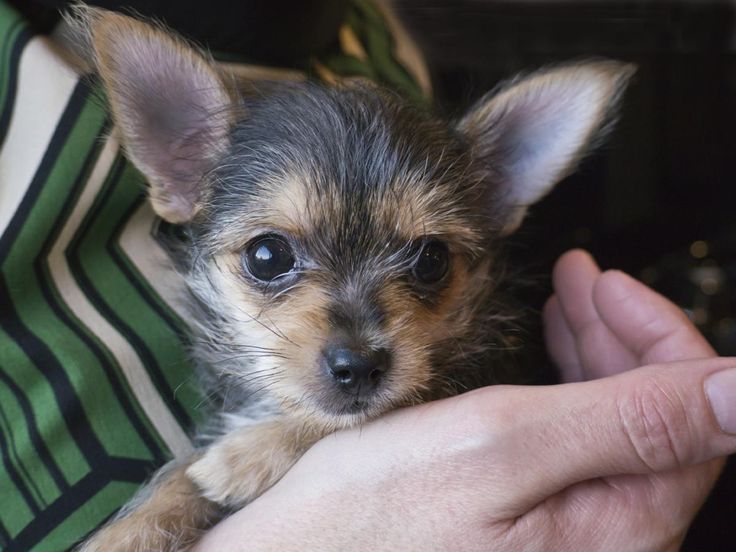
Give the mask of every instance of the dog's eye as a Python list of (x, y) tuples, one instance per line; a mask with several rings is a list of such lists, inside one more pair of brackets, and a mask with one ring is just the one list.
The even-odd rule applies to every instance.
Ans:
[(415, 278), (421, 282), (427, 284), (433, 284), (438, 282), (444, 277), (448, 270), (449, 266), (449, 253), (446, 245), (438, 240), (432, 240), (423, 244), (418, 254), (412, 271)]
[(289, 246), (282, 238), (275, 236), (265, 236), (256, 239), (247, 247), (244, 258), (247, 270), (255, 278), (262, 281), (270, 281), (291, 271), (295, 263), (293, 254)]

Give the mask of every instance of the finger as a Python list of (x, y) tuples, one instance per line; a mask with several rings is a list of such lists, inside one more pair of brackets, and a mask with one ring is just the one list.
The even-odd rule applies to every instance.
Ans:
[(601, 272), (593, 259), (587, 252), (580, 250), (573, 250), (562, 255), (555, 265), (553, 272), (553, 285), (564, 315), (571, 329), (575, 333), (582, 331), (587, 325), (597, 322), (599, 317), (592, 300), (594, 284)]
[(551, 516), (556, 522), (555, 527), (566, 530), (550, 531), (545, 537), (546, 550), (571, 550), (585, 548), (582, 543), (589, 543), (588, 548), (627, 550), (672, 550), (674, 543), (679, 542), (714, 484), (711, 475), (723, 460), (715, 460), (705, 464), (655, 475), (626, 475), (588, 480), (572, 486), (542, 502), (525, 515), (525, 523), (514, 536), (522, 537), (524, 528), (549, 526)]
[(715, 354), (711, 347), (688, 319), (682, 310), (665, 298), (629, 276), (619, 271), (606, 271), (595, 284), (593, 292), (594, 303), (600, 316), (619, 341), (635, 354), (641, 364), (661, 363), (676, 360), (707, 357)]
[[(626, 474), (654, 474), (697, 464), (736, 452), (736, 359), (711, 358), (640, 368), (612, 378), (547, 387), (504, 387), (486, 390), (494, 397), (486, 397), (487, 424), (493, 436), (490, 453), (496, 480), (508, 481), (510, 489), (498, 496), (515, 496), (512, 504), (520, 514), (533, 505), (573, 484), (595, 478)], [(519, 459), (524, 459), (523, 471), (519, 469)]]
[(640, 365), (628, 348), (622, 345), (619, 340), (601, 319), (593, 300), (593, 292), (597, 280), (601, 273), (595, 262), (589, 254), (581, 250), (574, 250), (562, 256), (553, 270), (553, 282), (562, 312), (574, 336), (580, 364), (587, 380), (616, 374)]
[(557, 298), (553, 295), (546, 303), (543, 310), (544, 328), (544, 336), (547, 349), (552, 359), (560, 370), (561, 378), (563, 382), (581, 381), (585, 379), (583, 369), (580, 363), (574, 336), (566, 320), (563, 315)]
[[(590, 542), (589, 536), (594, 534), (598, 543), (618, 543), (618, 550), (671, 550), (674, 542), (679, 542), (708, 495), (723, 464), (722, 458), (699, 465), (654, 475), (625, 475), (588, 480), (572, 486), (541, 503), (530, 512), (528, 523), (542, 522), (552, 514), (560, 526), (568, 529), (563, 533), (555, 532), (550, 536), (565, 539), (547, 547), (553, 550), (568, 550), (574, 548), (573, 543)], [(608, 523), (600, 524), (603, 516)], [(622, 535), (628, 535), (628, 539), (621, 539)]]
[[(679, 513), (682, 525), (687, 526), (704, 502), (723, 469), (725, 462), (725, 458), (719, 458), (681, 470), (677, 470), (659, 474), (651, 479), (649, 494), (646, 498), (651, 511), (668, 512), (672, 515)], [(623, 485), (636, 484), (633, 482), (623, 481)], [(672, 507), (679, 504), (679, 508)]]

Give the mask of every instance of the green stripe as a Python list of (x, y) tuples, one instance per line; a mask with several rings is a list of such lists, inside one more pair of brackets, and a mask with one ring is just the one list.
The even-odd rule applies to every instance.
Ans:
[[(181, 362), (168, 362), (160, 367), (166, 375), (167, 381), (174, 383), (179, 382), (173, 389), (173, 396), (196, 424), (204, 421), (204, 411), (196, 407), (202, 403), (203, 396), (197, 385), (197, 379), (192, 377), (194, 372), (188, 353), (182, 348), (183, 354)], [(183, 348), (182, 341), (179, 335), (187, 336), (191, 330), (178, 313), (169, 306), (141, 273), (133, 262), (122, 248), (118, 238), (112, 246), (123, 263), (133, 275), (148, 297), (163, 311), (170, 321), (168, 325), (177, 336), (176, 342)], [(137, 171), (131, 166), (134, 174), (138, 175)], [(135, 176), (143, 182), (142, 176)]]
[[(70, 187), (79, 173), (85, 156), (80, 154), (100, 145), (95, 141), (106, 115), (92, 100), (82, 110), (79, 120), (72, 129), (40, 195), (10, 251), (2, 270), (5, 275), (13, 302), (23, 323), (53, 352), (68, 374), (76, 393), (81, 399), (87, 417), (103, 445), (110, 453), (144, 459), (153, 458), (149, 450), (145, 447), (117, 402), (108, 381), (97, 360), (85, 344), (58, 319), (45, 300), (31, 265), (57, 216)], [(70, 482), (76, 481), (86, 473), (87, 467), (69, 435), (57, 404), (44, 377), (33, 367), (19, 374), (18, 363), (10, 361), (9, 372), (30, 398), (37, 418), (53, 455)], [(48, 394), (46, 399), (40, 399), (40, 394)]]
[[(98, 370), (96, 375), (87, 375), (79, 382), (72, 381), (85, 408), (91, 418), (92, 427), (109, 455), (150, 460), (154, 458), (132, 425), (129, 433), (118, 433), (118, 428), (129, 425), (129, 418), (115, 397), (114, 391), (97, 358), (89, 348), (85, 357), (79, 358), (79, 365)], [(116, 379), (130, 399), (137, 416), (142, 420), (149, 433), (154, 437), (161, 449), (167, 450), (133, 393), (113, 354), (105, 343), (85, 325), (69, 307), (60, 293), (53, 280), (54, 267), (45, 262), (42, 270), (50, 286), (56, 302), (78, 330), (98, 348), (107, 363), (115, 368)], [(85, 185), (76, 190), (75, 205), (78, 199), (84, 192)], [(132, 435), (135, 441), (132, 450), (128, 441)], [(93, 392), (88, 391), (90, 382), (96, 386)], [(104, 144), (97, 144), (98, 156)], [(86, 182), (90, 174), (83, 177)], [(89, 171), (93, 171), (93, 163)]]
[[(120, 456), (132, 458), (151, 459), (150, 452), (135, 431), (131, 431), (135, 436), (134, 448), (131, 450), (130, 435), (116, 432), (113, 427), (108, 426), (102, 432), (98, 432), (98, 436), (104, 439), (106, 451), (113, 456)], [(117, 277), (116, 271), (110, 269), (109, 256), (105, 249), (103, 240), (102, 248), (94, 248), (86, 251), (80, 248), (79, 253), (81, 269), (94, 286), (98, 284), (97, 280), (106, 281)], [(119, 364), (114, 362), (119, 379), (131, 399), (137, 414), (141, 419), (161, 450), (168, 451), (168, 447), (156, 430), (135, 397)], [(80, 225), (79, 230), (85, 227), (85, 223), (101, 202), (107, 191), (112, 187), (117, 185), (118, 181), (114, 178), (115, 168), (121, 161), (119, 154), (112, 163), (112, 167)], [(67, 253), (76, 250), (80, 236), (76, 235), (69, 244)], [(107, 415), (105, 402), (96, 406), (100, 416)], [(130, 423), (121, 409), (119, 423)], [(81, 286), (78, 274), (74, 274), (77, 284)], [(124, 205), (117, 205), (119, 211), (124, 211)], [(88, 228), (87, 236), (95, 232)], [(112, 295), (118, 295), (121, 290), (116, 290)], [(148, 331), (144, 325), (137, 328)], [(90, 265), (95, 269), (90, 273), (89, 269)], [(83, 399), (87, 402), (87, 396), (82, 395)], [(99, 316), (104, 318), (103, 313), (98, 312)], [(118, 218), (121, 213), (115, 213)], [(82, 288), (83, 293), (87, 292)]]
[[(25, 27), (17, 20), (3, 20), (0, 14), (0, 37), (3, 37), (2, 50), (0, 53), (0, 110), (5, 108), (5, 102), (7, 101), (8, 87), (10, 80), (10, 75), (11, 67), (10, 58), (18, 36)], [(0, 4), (1, 9), (3, 4)]]
[(382, 14), (371, 2), (364, 0), (353, 0), (351, 13), (348, 18), (348, 23), (363, 43), (367, 54), (377, 74), (378, 80), (401, 91), (414, 101), (421, 103), (426, 103), (427, 99), (420, 87), (397, 58), (394, 54), (395, 46), (394, 38)]
[[(35, 451), (30, 438), (30, 433), (22, 410), (15, 396), (8, 387), (0, 382), (0, 406), (5, 416), (0, 416), (0, 432), (8, 445), (10, 458), (25, 485), (40, 505), (42, 509), (59, 496), (59, 490)], [(6, 425), (5, 421), (12, 423), (12, 428)], [(12, 451), (17, 453), (17, 458)]]
[(0, 74), (2, 78), (0, 80), (0, 106), (4, 105), (10, 73), (10, 69), (9, 58), (17, 37), (27, 26), (18, 14), (4, 3), (0, 2), (0, 38), (2, 38), (2, 50), (0, 53)]
[[(191, 365), (184, 351), (179, 337), (150, 306), (118, 268), (107, 249), (107, 245), (120, 221), (122, 214), (126, 213), (139, 201), (144, 189), (143, 177), (126, 161), (120, 180), (116, 183), (110, 182), (106, 184), (115, 186), (100, 208), (85, 235), (79, 243), (79, 255), (84, 271), (101, 297), (118, 318), (137, 335), (153, 356), (156, 366), (162, 370), (168, 389), (162, 391), (178, 401), (187, 405), (192, 412), (198, 400), (191, 392), (191, 387), (186, 385), (192, 374)], [(103, 197), (102, 191), (98, 197)]]
[(365, 51), (367, 56), (365, 60), (358, 59), (341, 51), (330, 53), (318, 61), (338, 76), (362, 77), (379, 83), (402, 93), (415, 103), (426, 104), (428, 100), (418, 84), (394, 54), (394, 39), (383, 16), (370, 2), (363, 0), (353, 0), (345, 22), (351, 29)]
[[(12, 537), (16, 535), (33, 519), (33, 515), (28, 505), (25, 500), (11, 480), (7, 475), (3, 475), (0, 479), (0, 497), (2, 497), (2, 501), (0, 509), (0, 521), (8, 530)], [(5, 385), (0, 384), (0, 399), (3, 403), (5, 409), (12, 399)], [(0, 340), (0, 358), (7, 359), (1, 338)], [(35, 472), (34, 476), (42, 473), (46, 474), (44, 469), (39, 472)], [(21, 416), (14, 421), (20, 425)], [(0, 329), (0, 338), (6, 337)], [(37, 456), (32, 449), (31, 453), (34, 457)], [(0, 467), (1, 473), (4, 473), (4, 468)]]
[(0, 37), (7, 33), (8, 29), (20, 21), (22, 21), (21, 16), (5, 2), (0, 2)]
[(32, 548), (33, 552), (56, 552), (69, 549), (81, 537), (91, 532), (116, 511), (118, 506), (126, 502), (137, 490), (139, 486), (133, 483), (117, 482), (111, 482), (83, 505), (74, 511), (64, 521), (45, 537), (40, 544)]
[[(2, 370), (20, 389), (28, 399), (40, 434), (46, 443), (53, 460), (58, 466), (67, 482), (72, 483), (80, 479), (89, 471), (89, 467), (75, 445), (56, 402), (54, 394), (44, 376), (12, 339), (10, 339), (4, 331), (0, 331), (0, 356), (3, 360)], [(48, 476), (44, 469), (35, 473), (39, 475)]]
[(342, 76), (361, 77), (374, 81), (377, 81), (377, 74), (375, 69), (370, 65), (352, 56), (345, 54), (338, 54), (326, 60), (325, 65), (329, 69), (334, 73)]

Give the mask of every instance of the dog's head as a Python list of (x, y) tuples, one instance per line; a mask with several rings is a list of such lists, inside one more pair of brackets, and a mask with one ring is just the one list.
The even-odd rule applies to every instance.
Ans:
[(242, 98), (209, 58), (159, 28), (116, 14), (89, 9), (80, 13), (127, 155), (148, 179), (153, 207), (164, 220), (187, 225), (193, 242), (188, 279), (202, 308), (203, 351), (213, 365), (254, 389), (266, 388), (288, 407), (310, 411), (340, 426), (372, 416), (418, 397), (490, 346), (486, 313), (493, 287), (494, 250), (497, 239), (516, 229), (528, 208), (568, 173), (600, 132), (633, 69), (615, 62), (590, 62), (546, 70), (512, 81), (482, 100), (455, 124), (444, 123), (377, 86), (352, 84), (330, 89), (307, 83), (275, 87), (267, 94)]

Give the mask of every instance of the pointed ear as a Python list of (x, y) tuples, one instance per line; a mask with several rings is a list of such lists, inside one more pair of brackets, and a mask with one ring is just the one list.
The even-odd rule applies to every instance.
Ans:
[(488, 182), (493, 186), (492, 197), (502, 217), (503, 234), (510, 233), (519, 226), (529, 206), (549, 192), (556, 183), (573, 171), (577, 163), (591, 145), (603, 132), (629, 79), (635, 70), (635, 66), (611, 61), (598, 61), (541, 71), (503, 86), (500, 91), (482, 99), (458, 124), (458, 129), (468, 138), (474, 155), (488, 174)]
[(191, 220), (200, 208), (204, 193), (203, 179), (227, 145), (230, 122), (229, 108), (232, 100), (221, 77), (209, 59), (177, 37), (158, 27), (109, 11), (78, 6), (71, 16), (71, 24), (92, 55), (95, 67), (102, 79), (114, 119), (128, 157), (148, 179), (152, 204), (156, 212), (168, 222), (180, 223)]

